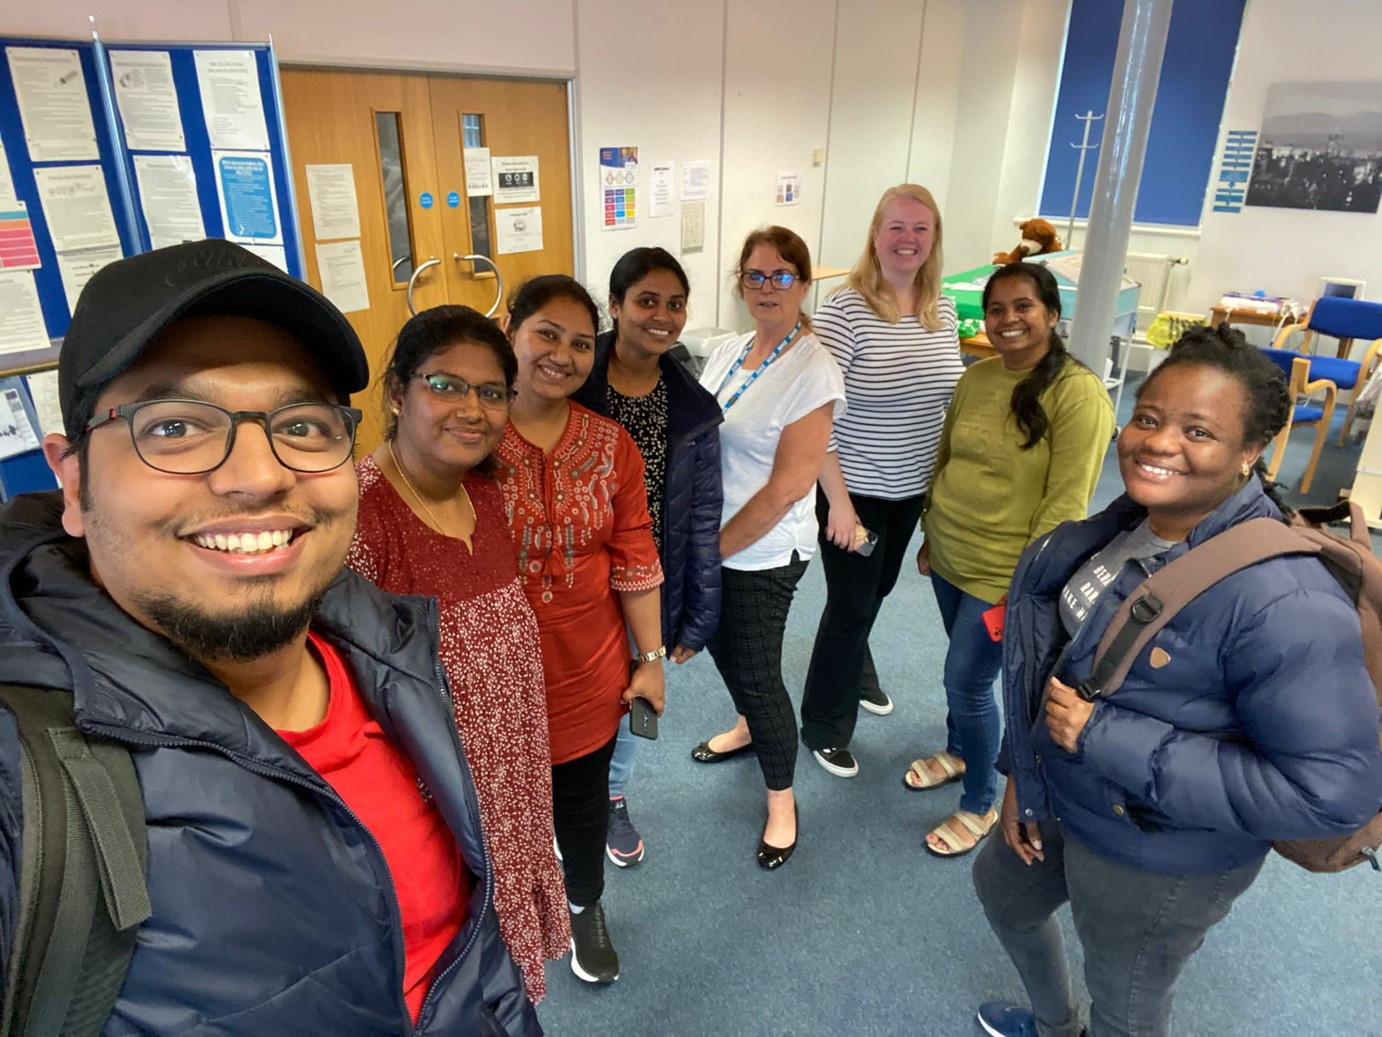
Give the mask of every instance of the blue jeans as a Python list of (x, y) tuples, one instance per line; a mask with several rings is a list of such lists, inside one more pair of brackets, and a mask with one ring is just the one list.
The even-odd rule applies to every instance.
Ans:
[(609, 795), (611, 799), (623, 796), (626, 783), (632, 769), (638, 737), (632, 733), (629, 727), (629, 717), (626, 713), (618, 729), (616, 744), (609, 768)]
[(1045, 859), (1026, 866), (997, 831), (982, 845), (972, 870), (975, 888), (991, 927), (1012, 960), (1026, 988), (1040, 1037), (1077, 1037), (1081, 1032), (1080, 1011), (1072, 996), (1061, 931), (1054, 912), (1068, 900), (1084, 957), (1084, 973), (1091, 998), (1088, 1037), (1163, 1037), (1167, 1033), (1174, 984), (1187, 961), (1201, 945), (1207, 932), (1226, 917), (1236, 898), (1251, 886), (1263, 864), (1261, 859), (1227, 872), (1166, 874), (1147, 871), (1103, 858), (1068, 834), (1057, 822), (1039, 822)]
[(1002, 645), (991, 640), (981, 618), (992, 605), (963, 591), (933, 572), (930, 578), (949, 644), (944, 665), (943, 681), (947, 703), (947, 751), (963, 760), (966, 766), (960, 809), (982, 815), (994, 805), (998, 778), (995, 769), (1001, 738), (1001, 722), (993, 686), (1002, 664)]

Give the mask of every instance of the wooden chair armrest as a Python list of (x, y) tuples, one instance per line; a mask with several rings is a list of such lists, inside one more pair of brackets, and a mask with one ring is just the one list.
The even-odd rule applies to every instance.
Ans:
[[(1273, 341), (1272, 348), (1279, 349), (1286, 349), (1286, 343), (1292, 333), (1298, 331), (1304, 333), (1308, 333), (1308, 322), (1304, 320), (1282, 327)], [(1303, 340), (1302, 346), (1306, 340)]]
[(1361, 363), (1360, 385), (1366, 382), (1373, 372), (1379, 358), (1379, 352), (1382, 352), (1382, 338), (1378, 338), (1371, 343)]
[(1326, 407), (1332, 407), (1333, 403), (1337, 396), (1338, 390), (1336, 383), (1330, 380), (1321, 378), (1313, 381), (1306, 381), (1301, 387), (1301, 392), (1305, 395), (1312, 395), (1316, 392), (1323, 390), (1326, 395)]

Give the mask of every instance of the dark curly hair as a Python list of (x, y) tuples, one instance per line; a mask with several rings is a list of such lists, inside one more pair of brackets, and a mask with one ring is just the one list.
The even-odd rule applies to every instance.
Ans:
[[(1233, 379), (1243, 388), (1247, 403), (1243, 416), (1243, 437), (1245, 443), (1266, 446), (1285, 427), (1294, 405), (1284, 373), (1265, 355), (1247, 341), (1243, 333), (1224, 323), (1213, 329), (1203, 325), (1190, 327), (1171, 347), (1169, 355), (1139, 386), (1136, 395), (1139, 401), (1147, 389), (1166, 371), (1181, 366), (1195, 364), (1213, 368)], [(1259, 457), (1254, 470), (1269, 495), (1286, 515), (1292, 510), (1282, 500), (1277, 485), (1267, 479), (1265, 462)]]

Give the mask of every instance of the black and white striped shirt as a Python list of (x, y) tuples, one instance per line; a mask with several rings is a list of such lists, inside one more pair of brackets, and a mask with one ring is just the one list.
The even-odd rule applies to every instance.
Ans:
[(837, 451), (847, 487), (850, 493), (895, 500), (918, 495), (926, 491), (934, 466), (946, 409), (963, 370), (958, 344), (956, 309), (946, 295), (938, 301), (942, 330), (931, 333), (912, 316), (892, 325), (875, 314), (860, 294), (848, 288), (828, 298), (811, 318), (815, 333), (836, 360), (845, 379), (847, 410), (834, 424), (829, 449)]

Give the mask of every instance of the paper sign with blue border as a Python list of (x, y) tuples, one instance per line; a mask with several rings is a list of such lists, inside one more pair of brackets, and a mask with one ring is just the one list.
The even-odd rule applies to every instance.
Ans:
[(282, 244), (282, 235), (269, 152), (212, 151), (225, 238), (238, 242), (265, 244)]

